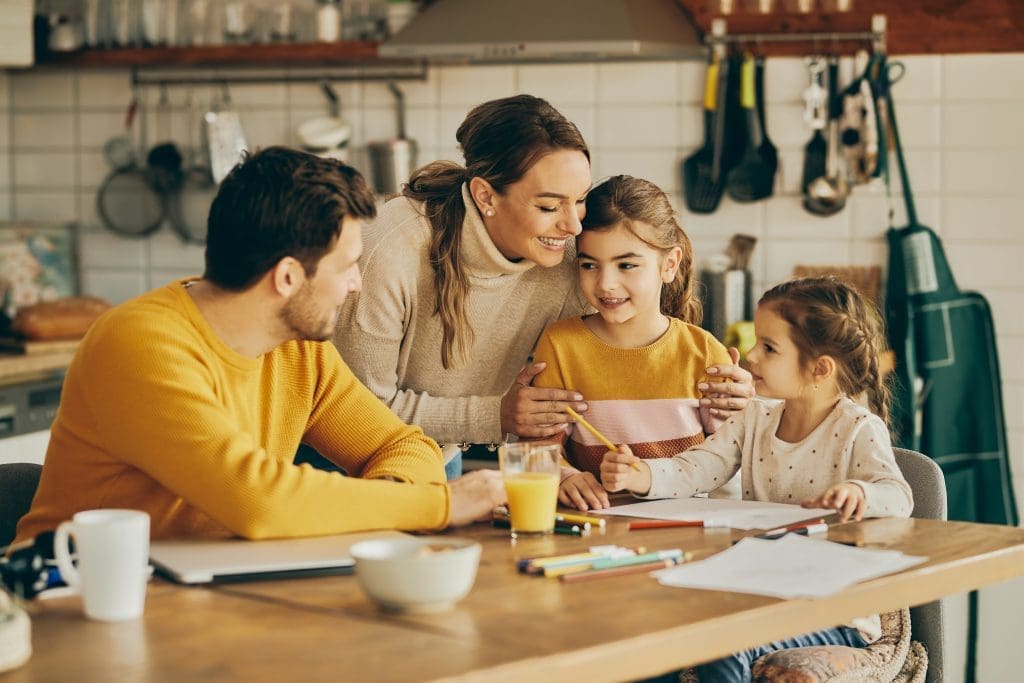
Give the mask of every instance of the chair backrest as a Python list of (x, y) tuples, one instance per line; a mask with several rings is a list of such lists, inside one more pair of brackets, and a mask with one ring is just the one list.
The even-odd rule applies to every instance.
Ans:
[(897, 464), (911, 488), (914, 498), (914, 507), (912, 515), (913, 518), (947, 520), (947, 495), (943, 472), (938, 464), (930, 458), (916, 451), (900, 448), (894, 448)]
[(29, 510), (39, 482), (42, 466), (34, 463), (9, 463), (0, 465), (0, 548), (7, 546), (14, 538), (17, 524), (21, 517)]
[[(895, 459), (914, 496), (913, 518), (946, 520), (947, 516), (947, 495), (943, 472), (934, 460), (916, 451), (895, 447)], [(942, 625), (942, 605), (941, 600), (911, 608), (911, 625), (912, 637), (923, 644), (928, 652), (928, 662), (927, 683), (942, 683), (944, 667), (943, 663), (944, 637)]]

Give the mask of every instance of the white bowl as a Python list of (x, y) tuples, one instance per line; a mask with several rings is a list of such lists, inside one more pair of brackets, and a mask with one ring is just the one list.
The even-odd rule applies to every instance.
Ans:
[(409, 612), (429, 612), (445, 610), (467, 595), (474, 583), (481, 552), (480, 544), (470, 540), (446, 537), (420, 537), (411, 538), (362, 541), (352, 546), (350, 552), (356, 562), (356, 577), (364, 592), (384, 609)]

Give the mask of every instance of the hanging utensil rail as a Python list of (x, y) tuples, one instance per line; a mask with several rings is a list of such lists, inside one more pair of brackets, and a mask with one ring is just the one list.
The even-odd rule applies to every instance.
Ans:
[(886, 50), (887, 18), (882, 14), (874, 14), (872, 18), (871, 31), (855, 32), (819, 32), (797, 33), (762, 33), (728, 34), (726, 20), (718, 17), (712, 21), (711, 32), (705, 36), (705, 43), (720, 54), (724, 52), (726, 44), (733, 43), (805, 42), (822, 43), (835, 43), (845, 41), (871, 41), (873, 50), (877, 54), (884, 54)]

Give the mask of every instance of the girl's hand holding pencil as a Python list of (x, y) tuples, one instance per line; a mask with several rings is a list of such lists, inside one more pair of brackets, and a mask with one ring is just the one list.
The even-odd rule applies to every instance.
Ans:
[(646, 494), (650, 489), (652, 480), (650, 468), (641, 459), (634, 456), (628, 445), (623, 444), (616, 449), (608, 451), (605, 455), (601, 467), (601, 478), (605, 489), (611, 492), (625, 490), (640, 494)]

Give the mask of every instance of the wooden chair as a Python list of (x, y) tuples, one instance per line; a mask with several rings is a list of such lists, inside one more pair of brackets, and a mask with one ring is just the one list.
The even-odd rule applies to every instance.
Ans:
[(39, 482), (42, 466), (34, 463), (10, 463), (0, 465), (0, 548), (7, 546), (14, 538), (17, 524), (21, 517), (29, 510)]

